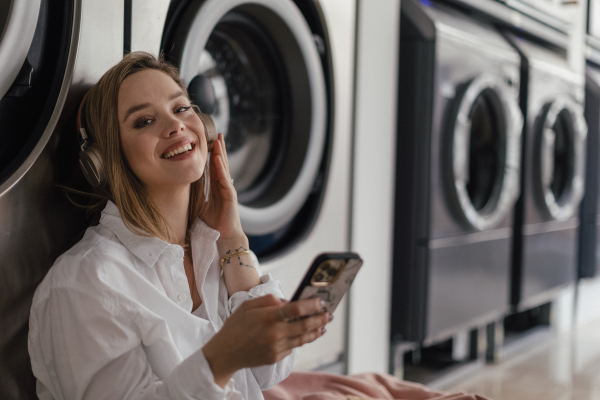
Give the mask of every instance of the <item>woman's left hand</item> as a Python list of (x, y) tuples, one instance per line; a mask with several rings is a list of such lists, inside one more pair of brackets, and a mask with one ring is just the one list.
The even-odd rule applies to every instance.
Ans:
[[(201, 216), (202, 220), (210, 227), (220, 232), (220, 236), (216, 243), (219, 258), (236, 252), (249, 250), (249, 241), (242, 228), (238, 208), (237, 193), (233, 185), (230, 175), (228, 162), (223, 135), (219, 134), (214, 143), (210, 158), (210, 199), (207, 206)], [(222, 267), (229, 296), (239, 291), (247, 291), (261, 283), (258, 273), (254, 267), (254, 263), (250, 254), (244, 254), (229, 259)]]
[(237, 193), (234, 187), (230, 175), (228, 161), (223, 134), (218, 134), (218, 139), (214, 141), (209, 163), (210, 183), (210, 200), (200, 218), (210, 227), (220, 232), (220, 241), (234, 241), (246, 238), (241, 225), (238, 208)]

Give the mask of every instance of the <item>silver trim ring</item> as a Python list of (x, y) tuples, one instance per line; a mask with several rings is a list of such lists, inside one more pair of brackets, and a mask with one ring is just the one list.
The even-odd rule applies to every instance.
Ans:
[(0, 64), (2, 72), (0, 80), (0, 98), (4, 97), (16, 79), (20, 70), (24, 63), (32, 43), (36, 28), (40, 10), (40, 0), (12, 0), (5, 28), (0, 39)]
[[(483, 231), (495, 227), (507, 214), (516, 201), (519, 193), (521, 139), (524, 120), (520, 109), (508, 86), (499, 77), (485, 73), (478, 76), (471, 81), (461, 99), (453, 130), (452, 149), (452, 168), (455, 194), (466, 222), (474, 228)], [(486, 89), (492, 89), (501, 103), (506, 125), (506, 150), (504, 176), (502, 178), (502, 183), (495, 206), (491, 212), (481, 213), (475, 209), (467, 191), (467, 186), (469, 179), (469, 154), (471, 123), (469, 116), (474, 103), (479, 95)]]
[[(582, 106), (574, 101), (569, 95), (559, 95), (550, 103), (545, 106), (547, 110), (543, 118), (543, 123), (540, 127), (542, 131), (539, 143), (539, 148), (534, 150), (539, 152), (539, 158), (534, 158), (538, 164), (533, 167), (538, 170), (539, 174), (532, 174), (539, 181), (534, 183), (536, 188), (541, 189), (542, 197), (541, 205), (547, 216), (555, 220), (562, 221), (571, 218), (576, 212), (584, 193), (585, 167), (586, 152), (585, 147), (587, 136), (587, 129)], [(558, 204), (551, 187), (554, 170), (554, 151), (555, 133), (553, 128), (559, 115), (563, 110), (569, 111), (573, 125), (572, 128), (574, 133), (573, 144), (574, 170), (570, 185), (566, 190), (569, 197), (562, 205)]]
[(246, 233), (253, 235), (259, 235), (271, 233), (287, 225), (294, 218), (306, 201), (313, 187), (324, 152), (327, 124), (327, 108), (325, 79), (320, 58), (310, 28), (298, 8), (290, 0), (232, 0), (228, 1), (216, 0), (207, 0), (199, 8), (193, 20), (187, 36), (194, 40), (186, 40), (182, 53), (180, 67), (180, 75), (187, 85), (196, 74), (198, 62), (205, 44), (219, 21), (231, 10), (242, 5), (265, 8), (277, 15), (296, 40), (308, 77), (308, 85), (310, 89), (310, 113), (305, 116), (310, 118), (310, 137), (303, 165), (295, 181), (288, 192), (273, 204), (258, 209), (240, 204), (239, 209), (242, 225)]

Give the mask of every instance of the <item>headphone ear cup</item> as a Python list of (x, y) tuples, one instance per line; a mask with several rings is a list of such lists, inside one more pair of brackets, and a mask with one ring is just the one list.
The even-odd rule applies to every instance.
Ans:
[(79, 160), (80, 166), (85, 177), (92, 187), (96, 188), (106, 185), (106, 174), (101, 155), (98, 147), (92, 144), (87, 147), (84, 151), (80, 151), (79, 156)]
[(205, 129), (207, 138), (208, 150), (209, 152), (212, 151), (214, 141), (217, 140), (218, 134), (216, 126), (211, 116), (210, 115), (199, 112), (199, 116), (203, 122)]

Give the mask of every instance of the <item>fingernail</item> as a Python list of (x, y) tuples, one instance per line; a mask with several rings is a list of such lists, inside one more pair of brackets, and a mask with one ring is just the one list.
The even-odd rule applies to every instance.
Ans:
[(330, 322), (332, 321), (334, 317), (332, 313), (329, 313), (328, 318), (329, 322)]
[(326, 305), (325, 301), (321, 299), (320, 302), (320, 306), (324, 308)]
[(327, 328), (323, 327), (321, 329), (321, 335), (325, 334), (327, 330), (325, 329)]

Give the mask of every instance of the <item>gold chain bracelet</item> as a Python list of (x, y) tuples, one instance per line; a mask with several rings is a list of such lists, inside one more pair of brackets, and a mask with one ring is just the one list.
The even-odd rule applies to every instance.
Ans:
[(245, 251), (237, 251), (233, 253), (229, 254), (227, 254), (221, 258), (219, 262), (221, 266), (231, 258), (237, 256), (239, 256), (252, 253), (248, 250), (243, 250)]

